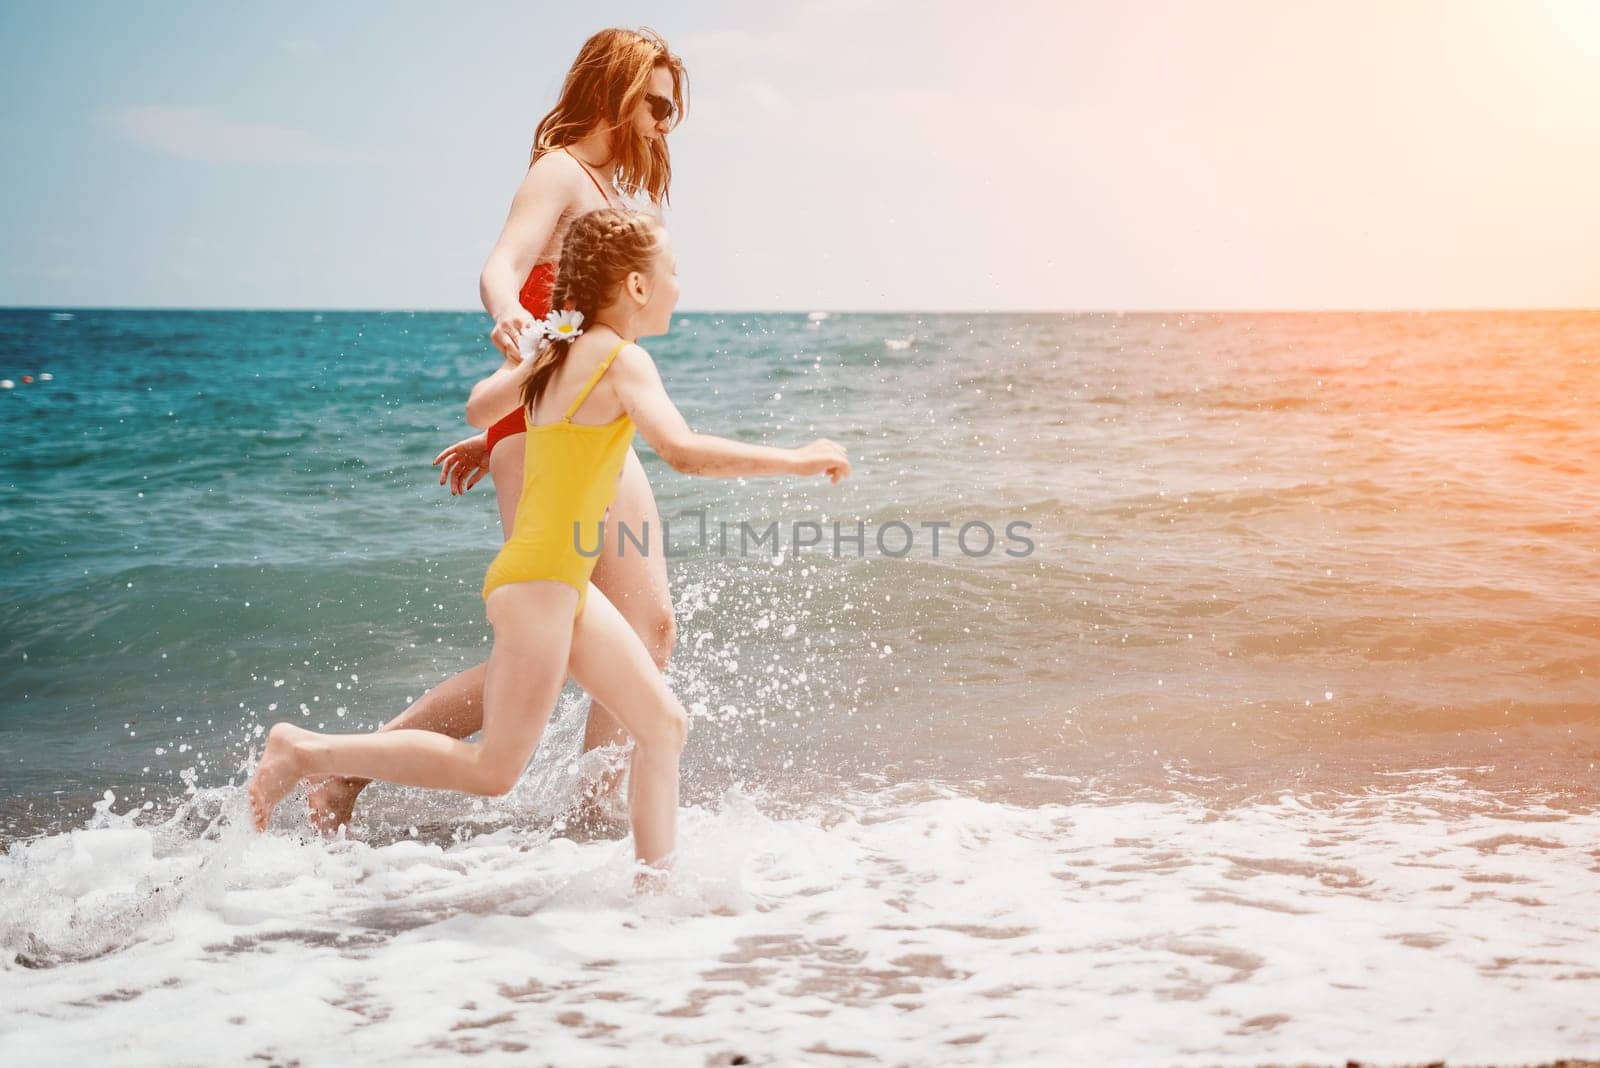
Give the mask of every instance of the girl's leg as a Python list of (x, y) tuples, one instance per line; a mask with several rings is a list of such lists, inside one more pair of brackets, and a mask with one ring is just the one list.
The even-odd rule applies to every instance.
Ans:
[(630, 764), (629, 805), (637, 858), (651, 866), (662, 866), (674, 849), (679, 780), (679, 757), (689, 728), (686, 713), (637, 633), (601, 590), (591, 583), (584, 612), (575, 626), (567, 668), (575, 681), (617, 716), (635, 743)]
[(279, 723), (270, 731), (267, 749), (250, 783), (250, 801), (257, 830), (265, 827), (275, 806), (300, 778), (314, 774), (377, 779), (403, 784), (489, 795), (506, 793), (516, 784), (535, 748), (566, 679), (578, 593), (566, 585), (548, 580), (503, 586), (492, 593), (486, 607), (496, 635), (484, 682), (483, 740), (473, 745), (427, 730), (401, 729), (362, 735), (326, 735)]
[[(664, 670), (676, 637), (670, 598), (661, 523), (651, 488), (637, 456), (629, 451), (609, 518), (609, 532), (622, 523), (641, 540), (648, 528), (648, 555), (641, 555), (629, 544), (627, 556), (618, 556), (614, 539), (600, 556), (591, 580), (606, 594), (643, 641), (654, 662)], [(439, 684), (379, 730), (384, 732), (402, 729), (426, 730), (464, 739), (482, 728), (484, 665), (476, 665)], [(327, 777), (312, 785), (306, 794), (312, 824), (325, 834), (349, 823), (357, 796), (371, 780), (357, 777)], [(491, 452), (490, 467), (502, 521), (503, 536), (509, 539), (520, 498), (525, 455), (520, 438), (512, 437)], [(591, 701), (582, 750), (625, 743), (627, 734), (600, 698)], [(603, 777), (597, 792), (604, 794), (615, 784), (615, 774)]]
[[(380, 733), (404, 729), (432, 731), (453, 738), (464, 738), (480, 730), (483, 722), (482, 702), (487, 662), (459, 672), (427, 692), (398, 716), (379, 728)], [(370, 783), (371, 779), (325, 776), (308, 784), (307, 799), (311, 822), (321, 833), (330, 834), (349, 822), (357, 796)]]
[[(424, 694), (398, 716), (378, 729), (383, 732), (408, 729), (433, 731), (454, 738), (464, 738), (483, 729), (483, 692), (487, 664), (478, 664), (451, 677)], [(349, 823), (358, 795), (372, 780), (358, 777), (326, 776), (309, 784), (306, 797), (312, 825), (326, 835)], [(503, 538), (509, 538), (521, 493), (524, 459), (523, 438), (510, 437), (490, 454), (490, 473), (501, 517)], [(594, 747), (586, 742), (585, 749)]]

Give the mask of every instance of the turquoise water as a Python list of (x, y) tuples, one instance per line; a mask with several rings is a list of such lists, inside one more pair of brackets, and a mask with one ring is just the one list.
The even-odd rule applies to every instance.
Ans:
[[(856, 474), (844, 484), (686, 479), (640, 449), (666, 517), (702, 510), (711, 526), (808, 522), (916, 532), (908, 555), (689, 551), (670, 563), (679, 639), (669, 675), (692, 713), (673, 886), (661, 898), (635, 898), (625, 826), (568, 825), (581, 777), (582, 699), (568, 693), (521, 784), (495, 799), (376, 785), (363, 794), (347, 838), (313, 836), (296, 793), (254, 834), (239, 787), (272, 720), (367, 730), (488, 650), (478, 584), (500, 538), (490, 485), (451, 499), (427, 462), (457, 435), (467, 385), (491, 363), (477, 314), (0, 311), (0, 584), (0, 1062), (316, 1063), (330, 1047), (379, 1063), (454, 1063), (463, 1053), (592, 1065), (627, 1063), (646, 1047), (660, 1064), (810, 1063), (825, 1054), (893, 1064), (1093, 1064), (1528, 1063), (1591, 1053), (1599, 1042), (1596, 761), (1600, 753), (1600, 429), (1600, 315), (1571, 313), (1338, 315), (686, 316), (650, 348), (695, 427), (778, 444), (827, 435), (850, 447)], [(1029, 523), (1030, 554), (964, 556), (951, 541), (971, 523)], [(926, 523), (950, 523), (936, 557)]]
[[(1350, 788), (1386, 770), (1464, 765), (1497, 788), (1564, 792), (1589, 803), (1600, 728), (1600, 542), (1599, 440), (1588, 407), (1600, 390), (1600, 314), (1494, 314), (931, 316), (685, 315), (651, 347), (676, 398), (696, 428), (781, 444), (826, 434), (850, 447), (857, 475), (844, 485), (686, 479), (639, 446), (667, 519), (692, 508), (724, 522), (864, 521), (868, 533), (899, 519), (919, 534), (909, 556), (834, 559), (824, 550), (739, 560), (694, 551), (671, 566), (681, 628), (675, 680), (704, 720), (686, 761), (686, 797), (712, 797), (732, 783), (760, 782), (778, 798), (809, 796), (816, 783), (942, 781), (1004, 799), (1057, 800), (1072, 782), (1126, 794), (1183, 788), (1211, 798), (1248, 797), (1287, 781)], [(0, 376), (53, 375), (1, 393), (0, 792), (8, 835), (77, 826), (104, 790), (169, 807), (188, 785), (238, 781), (259, 726), (283, 717), (354, 730), (382, 723), (433, 682), (487, 654), (478, 583), (500, 537), (490, 482), (454, 500), (436, 482), (428, 461), (460, 434), (464, 391), (491, 362), (478, 314), (0, 311)], [(955, 526), (1028, 522), (1030, 556), (953, 552)], [(921, 522), (952, 521), (936, 559)]]

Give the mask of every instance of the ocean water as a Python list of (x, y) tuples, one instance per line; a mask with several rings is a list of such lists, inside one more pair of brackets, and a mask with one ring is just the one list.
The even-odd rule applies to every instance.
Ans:
[[(314, 837), (293, 794), (263, 837), (249, 832), (241, 787), (271, 721), (365, 731), (488, 651), (478, 584), (500, 538), (490, 483), (452, 499), (428, 462), (458, 435), (466, 387), (491, 364), (481, 316), (465, 314), (0, 310), (0, 589), (0, 1062), (174, 1064), (440, 1060), (468, 1052), (509, 1063), (754, 1063), (1225, 1065), (1361, 1060), (1520, 1063), (1600, 1052), (1600, 428), (1600, 313), (905, 315), (684, 315), (648, 348), (696, 428), (781, 445), (827, 435), (850, 448), (856, 475), (845, 483), (687, 479), (639, 448), (681, 555), (670, 562), (679, 637), (670, 676), (692, 710), (676, 887), (661, 899), (631, 897), (626, 827), (572, 822), (573, 798), (604, 756), (578, 759), (584, 701), (570, 692), (518, 790), (487, 801), (376, 785), (343, 840)], [(741, 554), (739, 523), (780, 537)], [(796, 548), (794, 524), (815, 524), (823, 544)]]

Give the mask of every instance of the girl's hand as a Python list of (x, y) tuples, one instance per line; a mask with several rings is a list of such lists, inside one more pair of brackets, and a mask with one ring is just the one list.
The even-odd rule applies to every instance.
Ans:
[(811, 443), (795, 450), (798, 460), (796, 473), (803, 475), (827, 474), (833, 484), (837, 484), (851, 473), (851, 467), (844, 447), (828, 439), (817, 439)]
[(535, 321), (520, 305), (512, 311), (505, 314), (497, 320), (490, 334), (490, 341), (513, 363), (521, 364), (523, 358), (520, 349), (520, 337)]
[(461, 440), (442, 451), (432, 463), (436, 466), (441, 465), (440, 485), (450, 482), (452, 495), (459, 495), (470, 489), (489, 471), (488, 460), (487, 433), (480, 433)]

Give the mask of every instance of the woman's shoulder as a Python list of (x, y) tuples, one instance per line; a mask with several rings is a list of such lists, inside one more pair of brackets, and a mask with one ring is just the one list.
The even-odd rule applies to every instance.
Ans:
[(569, 192), (578, 191), (585, 180), (585, 174), (581, 165), (566, 152), (559, 149), (548, 149), (536, 155), (529, 167), (528, 180), (548, 184)]

